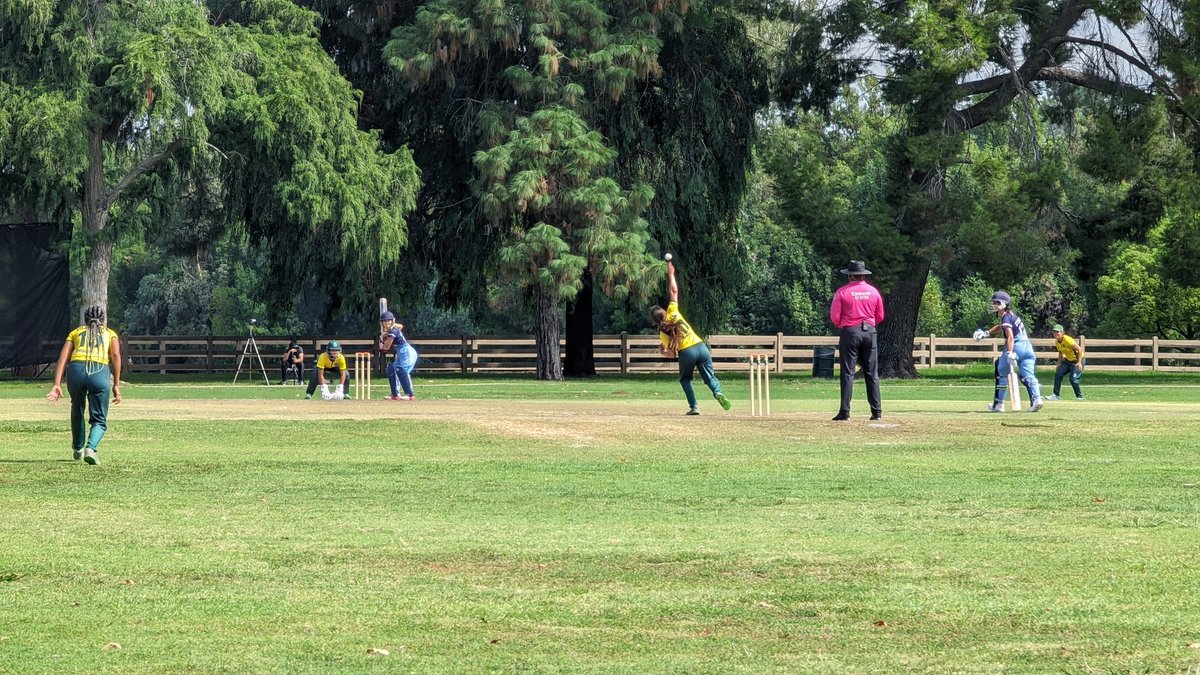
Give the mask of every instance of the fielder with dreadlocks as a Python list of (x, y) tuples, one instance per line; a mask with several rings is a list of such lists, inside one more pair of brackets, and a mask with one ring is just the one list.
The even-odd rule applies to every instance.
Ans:
[(678, 306), (679, 290), (675, 275), (675, 268), (667, 253), (668, 288), (670, 300), (666, 309), (656, 305), (650, 309), (651, 321), (659, 331), (661, 344), (659, 350), (665, 358), (678, 358), (681, 385), (685, 393), (689, 407), (687, 415), (700, 415), (692, 382), (694, 369), (699, 368), (702, 379), (712, 392), (714, 397), (725, 410), (730, 410), (731, 404), (721, 390), (720, 383), (714, 371), (711, 354), (702, 337), (697, 334), (683, 317)]
[[(106, 326), (105, 309), (99, 306), (90, 306), (84, 312), (85, 324), (75, 329), (68, 335), (60, 353), (55, 372), (54, 384), (46, 399), (56, 403), (62, 396), (62, 383), (65, 372), (71, 403), (72, 455), (74, 460), (82, 459), (90, 465), (98, 465), (97, 450), (106, 431), (110, 391), (114, 403), (121, 403), (120, 385), (121, 357), (118, 334)], [(89, 411), (90, 434), (84, 421), (85, 403)]]

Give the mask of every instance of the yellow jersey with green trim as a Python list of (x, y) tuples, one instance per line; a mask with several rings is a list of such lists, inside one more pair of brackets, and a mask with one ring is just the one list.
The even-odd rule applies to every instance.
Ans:
[[(665, 322), (678, 322), (683, 328), (683, 332), (681, 337), (679, 350), (681, 351), (695, 345), (703, 342), (703, 338), (697, 335), (696, 333), (684, 318), (679, 310), (677, 302), (673, 301), (667, 305), (666, 311)], [(659, 336), (663, 347), (667, 349), (670, 345), (670, 337), (666, 334), (660, 331)]]
[(1063, 357), (1067, 362), (1076, 363), (1079, 359), (1076, 341), (1064, 333), (1061, 339), (1056, 339), (1055, 344), (1056, 349)]
[(347, 364), (344, 355), (340, 353), (336, 359), (331, 359), (328, 352), (322, 352), (319, 356), (316, 364), (316, 368), (321, 369), (336, 369), (340, 371), (347, 371)]
[(87, 326), (81, 326), (73, 330), (65, 340), (73, 345), (73, 350), (70, 358), (70, 362), (90, 362), (102, 365), (110, 365), (110, 345), (119, 338), (117, 333), (108, 327), (101, 327), (99, 335), (89, 336)]

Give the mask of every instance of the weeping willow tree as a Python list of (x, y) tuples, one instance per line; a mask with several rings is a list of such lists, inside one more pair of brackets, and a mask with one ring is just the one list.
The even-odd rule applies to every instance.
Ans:
[[(4, 2), (0, 18), (0, 197), (15, 201), (30, 201), (74, 224), (79, 251), (84, 251), (81, 303), (106, 305), (113, 244), (132, 215), (178, 198), (179, 184), (190, 175), (219, 176), (229, 204), (227, 224), (244, 225), (255, 239), (274, 249), (263, 272), (280, 288), (294, 288), (306, 279), (366, 275), (396, 260), (406, 240), (404, 215), (413, 208), (419, 182), (409, 152), (381, 153), (376, 136), (357, 130), (356, 96), (317, 41), (317, 16), (284, 0), (249, 0), (218, 7), (217, 13), (192, 0), (148, 0), (136, 3), (95, 0)], [(308, 241), (318, 241), (319, 261), (303, 252)]]

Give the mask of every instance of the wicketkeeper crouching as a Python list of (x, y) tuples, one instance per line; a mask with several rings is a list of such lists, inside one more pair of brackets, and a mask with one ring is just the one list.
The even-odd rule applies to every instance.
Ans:
[[(322, 400), (339, 400), (352, 398), (348, 392), (349, 371), (338, 340), (331, 340), (326, 347), (326, 351), (320, 354), (316, 362), (313, 375), (309, 380), (305, 400), (311, 399), (319, 385), (322, 390)], [(332, 391), (327, 377), (336, 383)]]

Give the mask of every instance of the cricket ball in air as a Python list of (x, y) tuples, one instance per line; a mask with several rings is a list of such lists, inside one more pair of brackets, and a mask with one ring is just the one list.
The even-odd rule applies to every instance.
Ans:
[(667, 252), (664, 256), (664, 260), (667, 261), (671, 261), (672, 259), (672, 254), (668, 253)]

